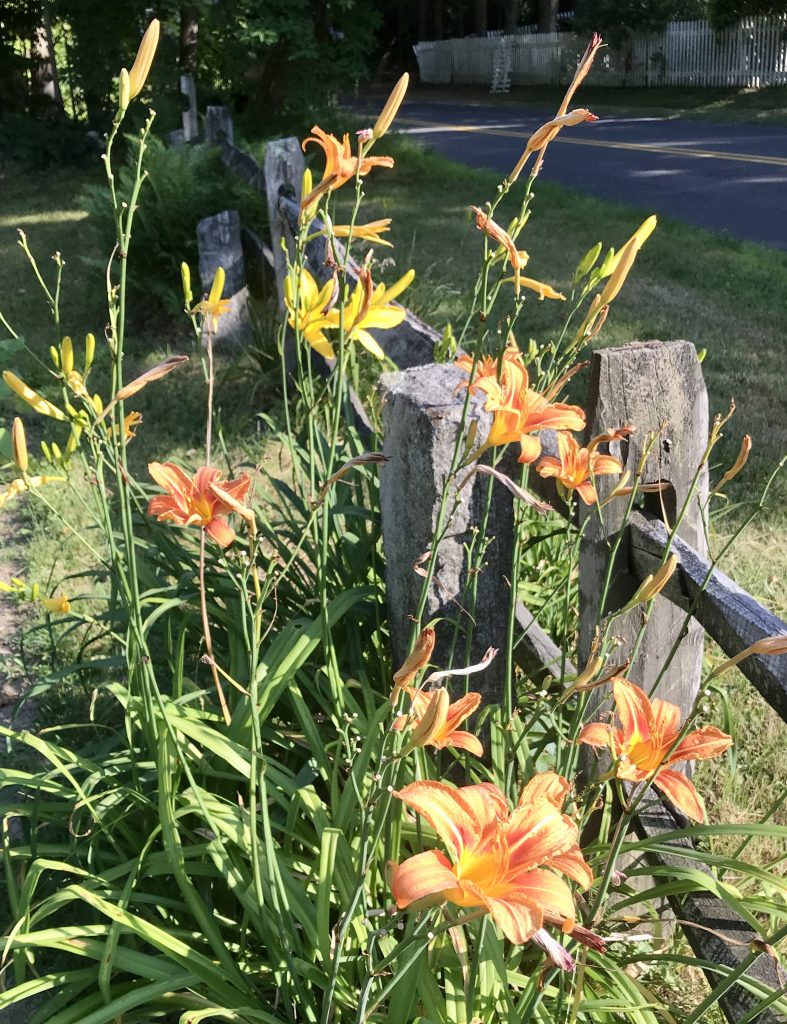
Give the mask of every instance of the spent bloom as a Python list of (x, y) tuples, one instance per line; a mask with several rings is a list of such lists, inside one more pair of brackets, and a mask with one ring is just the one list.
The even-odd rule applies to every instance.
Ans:
[(600, 435), (592, 439), (586, 447), (580, 447), (573, 435), (566, 431), (559, 431), (557, 435), (558, 457), (550, 456), (542, 456), (536, 467), (538, 473), (543, 477), (554, 477), (566, 491), (577, 491), (586, 505), (596, 504), (597, 494), (593, 481), (594, 476), (622, 473), (623, 467), (619, 460), (612, 456), (599, 453), (597, 449), (599, 444), (624, 434), (618, 432), (614, 435)]
[(425, 627), (421, 631), (413, 648), (403, 664), (393, 675), (394, 687), (390, 697), (391, 703), (395, 703), (402, 690), (409, 688), (418, 673), (427, 666), (434, 650), (435, 642), (435, 630), (431, 627)]
[(227, 547), (235, 538), (235, 532), (229, 524), (226, 517), (231, 511), (237, 511), (244, 501), (250, 487), (250, 478), (245, 474), (232, 481), (222, 481), (220, 470), (213, 467), (200, 467), (193, 478), (189, 478), (181, 469), (172, 463), (154, 463), (148, 465), (149, 474), (168, 494), (151, 498), (148, 507), (148, 515), (156, 517), (160, 521), (171, 521), (183, 526), (199, 526), (222, 547)]
[(411, 748), (419, 746), (432, 746), (438, 749), (452, 747), (465, 750), (478, 757), (483, 756), (483, 746), (478, 738), (470, 732), (457, 729), (481, 704), (481, 693), (469, 692), (451, 704), (447, 689), (441, 688), (428, 693), (408, 686), (405, 691), (411, 700), (410, 714), (398, 717), (393, 724), (393, 729), (399, 731), (410, 725), (412, 729), (409, 742)]
[(562, 874), (587, 887), (594, 877), (578, 846), (578, 827), (562, 810), (570, 783), (553, 772), (536, 775), (525, 787), (515, 808), (511, 811), (501, 790), (489, 783), (456, 788), (437, 781), (413, 782), (394, 794), (432, 826), (449, 853), (429, 849), (390, 868), (392, 894), (399, 908), (434, 906), (446, 902), (465, 908), (485, 908), (509, 940), (520, 945), (529, 941), (545, 922), (558, 925), (566, 932), (572, 932), (576, 917), (573, 894)]
[(579, 741), (592, 746), (610, 749), (616, 760), (616, 778), (637, 783), (651, 777), (654, 784), (687, 816), (698, 821), (705, 821), (705, 811), (702, 800), (691, 781), (679, 771), (672, 770), (669, 766), (678, 762), (712, 758), (726, 751), (732, 744), (732, 738), (713, 726), (705, 726), (689, 733), (676, 745), (681, 729), (679, 707), (656, 697), (652, 702), (641, 688), (622, 677), (616, 677), (611, 684), (621, 728), (615, 728), (609, 724), (597, 722), (586, 725), (579, 734)]

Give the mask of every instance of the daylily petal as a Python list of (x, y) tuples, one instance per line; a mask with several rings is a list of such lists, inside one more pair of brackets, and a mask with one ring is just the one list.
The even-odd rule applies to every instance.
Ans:
[(595, 504), (597, 500), (597, 493), (595, 487), (589, 482), (585, 482), (580, 484), (575, 488), (585, 504), (589, 506)]
[(467, 844), (472, 843), (480, 837), (486, 816), (479, 818), (475, 804), (462, 801), (458, 794), (458, 790), (444, 783), (433, 781), (412, 782), (394, 794), (425, 819), (434, 828), (438, 835), (457, 859)]
[(612, 683), (613, 693), (619, 718), (623, 727), (623, 734), (624, 742), (628, 745), (634, 738), (638, 741), (648, 741), (652, 735), (653, 717), (650, 701), (642, 689), (622, 677), (616, 677)]
[(543, 923), (543, 914), (537, 906), (531, 904), (529, 898), (522, 896), (517, 892), (512, 892), (501, 898), (491, 897), (479, 887), (472, 886), (481, 903), (486, 906), (495, 921), (509, 940), (519, 946), (528, 942)]
[(617, 731), (610, 725), (603, 723), (595, 722), (584, 726), (581, 731), (578, 737), (578, 742), (587, 744), (595, 747), (614, 748)]
[(572, 893), (567, 883), (552, 871), (535, 869), (516, 876), (515, 882), (517, 893), (542, 909), (563, 918), (572, 925), (576, 915)]
[(457, 887), (457, 880), (447, 856), (439, 851), (432, 850), (411, 857), (394, 867), (391, 880), (391, 889), (395, 902), (401, 910), (415, 902), (434, 897), (434, 903), (444, 902), (449, 897), (445, 894), (455, 891)]
[(361, 329), (357, 329), (353, 333), (359, 342), (373, 355), (378, 359), (384, 360), (384, 352), (378, 343), (368, 331)]
[(687, 816), (699, 822), (705, 822), (705, 810), (702, 800), (693, 784), (680, 772), (664, 769), (659, 772), (654, 781), (654, 785), (662, 791), (672, 802), (675, 806)]
[(213, 518), (205, 527), (206, 533), (213, 539), (223, 548), (229, 546), (234, 540), (236, 535), (234, 531), (223, 517), (219, 516)]
[(172, 463), (161, 463), (153, 462), (148, 465), (148, 471), (150, 475), (157, 484), (172, 495), (185, 494), (191, 493), (192, 487), (192, 481), (179, 467)]
[(475, 735), (469, 732), (460, 730), (455, 730), (446, 735), (444, 739), (434, 743), (434, 746), (438, 748), (449, 747), (465, 750), (476, 757), (482, 757), (484, 749), (482, 743)]
[(534, 462), (539, 456), (541, 452), (541, 442), (537, 436), (524, 434), (519, 437), (519, 440), (521, 449), (518, 462), (528, 464)]
[(669, 763), (685, 760), (695, 760), (706, 759), (720, 755), (732, 746), (732, 737), (713, 726), (705, 726), (688, 734), (675, 749), (669, 757)]

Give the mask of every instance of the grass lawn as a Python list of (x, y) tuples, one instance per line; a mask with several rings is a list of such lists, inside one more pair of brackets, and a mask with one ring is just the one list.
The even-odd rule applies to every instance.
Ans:
[[(787, 87), (744, 88), (624, 87), (596, 86), (591, 84), (582, 86), (581, 104), (592, 110), (611, 115), (657, 116), (731, 123), (749, 123), (787, 125)], [(543, 85), (515, 87), (506, 95), (491, 95), (484, 86), (422, 85), (410, 91), (410, 98), (446, 103), (477, 102), (551, 109), (557, 109), (566, 87)]]
[[(739, 408), (718, 457), (724, 469), (734, 460), (743, 432), (752, 434), (755, 446), (745, 474), (729, 494), (739, 504), (756, 498), (787, 446), (787, 419), (782, 380), (787, 329), (787, 255), (718, 236), (674, 222), (662, 221), (641, 255), (604, 328), (602, 343), (616, 346), (633, 340), (686, 338), (707, 351), (704, 366), (713, 412), (726, 410), (733, 396)], [(397, 159), (395, 171), (377, 170), (367, 181), (366, 219), (392, 215), (394, 250), (380, 250), (386, 281), (392, 281), (412, 265), (418, 273), (404, 301), (440, 330), (448, 323), (459, 326), (481, 252), (481, 240), (467, 207), (493, 196), (497, 180), (492, 172), (469, 170), (422, 151), (406, 140), (391, 138), (386, 147)], [(104, 321), (101, 279), (81, 277), (78, 259), (81, 217), (74, 198), (86, 174), (69, 171), (34, 177), (5, 170), (0, 225), (0, 311), (45, 354), (52, 329), (35, 293), (36, 285), (15, 244), (14, 225), (22, 224), (45, 265), (48, 253), (59, 247), (68, 262), (63, 313), (64, 328), (76, 337), (91, 328), (100, 338)], [(530, 252), (529, 274), (566, 290), (578, 260), (597, 240), (620, 247), (647, 212), (582, 196), (544, 180), (538, 182), (533, 216), (521, 242)], [(787, 782), (787, 767), (778, 753), (784, 726), (745, 681), (729, 679), (731, 724), (740, 745), (737, 774), (724, 762), (700, 770), (700, 779), (711, 782), (710, 812), (716, 820), (750, 819), (767, 810), (775, 792)], [(784, 618), (787, 614), (787, 555), (783, 543), (787, 486), (783, 478), (776, 483), (765, 515), (736, 549), (729, 569), (738, 581)], [(202, 384), (197, 361), (180, 383), (189, 382), (176, 407), (167, 399), (167, 388), (152, 387), (144, 396), (144, 423), (131, 454), (139, 471), (148, 458), (187, 457), (202, 433)], [(266, 383), (253, 359), (232, 357), (221, 362), (217, 401), (225, 411), (224, 429), (229, 447), (252, 444), (260, 455), (256, 413), (275, 406), (275, 383)], [(55, 558), (58, 576), (68, 570), (67, 531), (54, 515), (37, 515), (24, 523), (31, 578), (45, 574)], [(160, 333), (131, 346), (141, 364), (155, 362), (163, 350), (190, 351), (191, 337), (187, 322), (165, 322)], [(532, 299), (518, 333), (520, 344), (559, 330), (562, 305)], [(0, 401), (4, 421), (18, 410), (5, 393)], [(714, 524), (720, 538), (739, 510)], [(72, 508), (65, 489), (57, 500)]]

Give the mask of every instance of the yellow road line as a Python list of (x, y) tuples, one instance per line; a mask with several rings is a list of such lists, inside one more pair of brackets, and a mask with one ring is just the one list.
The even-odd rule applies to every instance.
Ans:
[[(629, 143), (571, 137), (570, 132), (561, 132), (552, 142), (576, 145), (626, 150), (707, 159), (714, 159), (764, 164), (787, 167), (787, 158), (754, 154), (746, 154), (646, 143)], [(494, 136), (516, 138), (525, 143), (528, 133), (496, 128), (487, 128), (482, 125), (455, 125), (404, 118), (400, 118), (398, 122), (420, 127), (430, 127), (446, 132), (481, 132)]]

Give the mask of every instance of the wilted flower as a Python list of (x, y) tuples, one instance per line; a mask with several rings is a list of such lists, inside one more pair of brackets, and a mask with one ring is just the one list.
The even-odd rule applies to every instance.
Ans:
[(416, 676), (429, 662), (435, 646), (435, 630), (431, 627), (425, 627), (420, 633), (414, 647), (401, 667), (393, 675), (394, 688), (390, 696), (391, 703), (395, 703), (402, 690), (409, 688)]
[(49, 613), (62, 614), (66, 614), (70, 611), (71, 605), (67, 596), (61, 595), (61, 596), (49, 598), (42, 598), (41, 603)]

